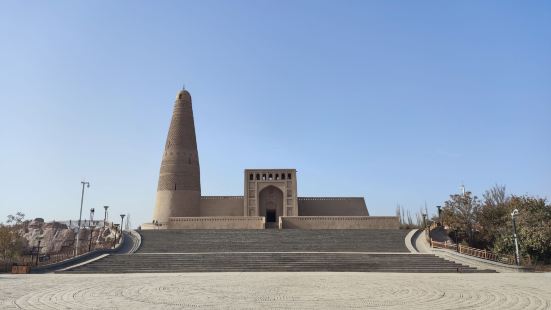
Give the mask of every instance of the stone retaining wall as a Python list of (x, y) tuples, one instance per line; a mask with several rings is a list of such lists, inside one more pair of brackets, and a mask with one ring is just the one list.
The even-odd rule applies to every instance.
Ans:
[(297, 217), (280, 217), (279, 227), (285, 229), (399, 229), (399, 218), (395, 216), (299, 216)]

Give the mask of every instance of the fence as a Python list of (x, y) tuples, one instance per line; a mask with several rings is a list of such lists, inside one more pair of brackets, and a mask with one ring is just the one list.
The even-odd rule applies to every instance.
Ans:
[[(430, 237), (430, 244), (432, 248), (440, 248), (452, 250), (462, 254), (479, 258), (493, 261), (511, 265), (515, 265), (516, 261), (514, 256), (497, 254), (490, 251), (474, 248), (467, 246), (462, 245), (449, 242), (441, 242), (435, 241)], [(521, 257), (521, 265), (531, 265), (530, 257)]]

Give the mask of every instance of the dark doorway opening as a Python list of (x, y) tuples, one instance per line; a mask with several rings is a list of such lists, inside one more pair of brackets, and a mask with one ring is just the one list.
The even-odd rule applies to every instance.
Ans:
[(266, 222), (271, 223), (275, 223), (276, 221), (276, 210), (275, 210), (271, 209), (273, 210), (266, 210)]

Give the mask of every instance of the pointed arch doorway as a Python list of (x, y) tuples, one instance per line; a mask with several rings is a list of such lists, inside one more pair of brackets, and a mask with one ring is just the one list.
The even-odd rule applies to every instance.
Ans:
[(278, 221), (280, 216), (283, 216), (283, 192), (278, 188), (271, 185), (261, 190), (259, 194), (259, 215), (266, 217), (266, 228), (278, 228)]

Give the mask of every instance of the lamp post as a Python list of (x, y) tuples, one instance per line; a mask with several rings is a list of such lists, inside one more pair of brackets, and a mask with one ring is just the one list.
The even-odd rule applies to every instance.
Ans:
[(95, 210), (95, 208), (91, 208), (90, 211), (90, 225), (94, 224), (93, 223), (94, 216)]
[(441, 208), (443, 207), (439, 206), (436, 206), (436, 207), (438, 210), (438, 214), (440, 225), (443, 226), (442, 219), (441, 214), (442, 216), (442, 210)]
[(90, 187), (90, 183), (89, 182), (81, 181), (82, 187), (81, 201), (79, 219), (78, 224), (77, 235), (76, 233), (75, 252), (75, 256), (78, 255), (79, 239), (79, 234), (80, 230), (81, 222), (82, 215), (83, 201), (85, 186), (88, 188)]
[(459, 252), (458, 237), (458, 230), (459, 229), (455, 228), (455, 237), (456, 251)]
[(92, 226), (94, 225), (90, 226), (90, 234), (89, 243), (89, 247), (88, 251), (90, 252), (91, 250), (92, 242), (93, 234), (94, 226)]
[(422, 213), (423, 221), (423, 225), (426, 230), (427, 227), (427, 215), (426, 213)]
[(89, 246), (88, 252), (92, 251), (91, 250), (91, 247), (93, 235), (94, 225), (93, 221), (95, 210), (96, 209), (92, 208), (90, 210), (90, 222), (89, 227), (90, 231)]
[(117, 235), (118, 225), (120, 224), (114, 224), (115, 230), (115, 237), (113, 245), (113, 248), (115, 248), (117, 241)]
[(36, 261), (35, 265), (37, 266), (39, 261), (40, 251), (40, 247), (41, 241), (43, 237), (42, 236), (38, 236), (36, 239), (38, 240), (37, 253), (36, 257)]
[(120, 228), (121, 234), (122, 237), (123, 226), (125, 214), (120, 214), (121, 220)]
[(427, 230), (427, 215), (426, 213), (422, 213), (423, 221), (423, 225), (425, 230), (425, 234), (429, 236), (430, 238), (430, 231)]
[(109, 206), (104, 206), (105, 211), (104, 216), (104, 228), (106, 225), (107, 218), (108, 212), (108, 210)]
[(82, 215), (83, 201), (85, 186), (88, 188), (90, 187), (90, 183), (89, 182), (81, 181), (82, 187), (81, 202), (79, 218), (79, 223), (78, 221), (79, 229), (80, 229)]
[(516, 225), (515, 216), (519, 213), (518, 209), (514, 209), (512, 213), (511, 214), (512, 218), (513, 230), (513, 234), (515, 245), (515, 257), (517, 266), (521, 265), (520, 264), (520, 258), (519, 253), (518, 240), (516, 230)]

